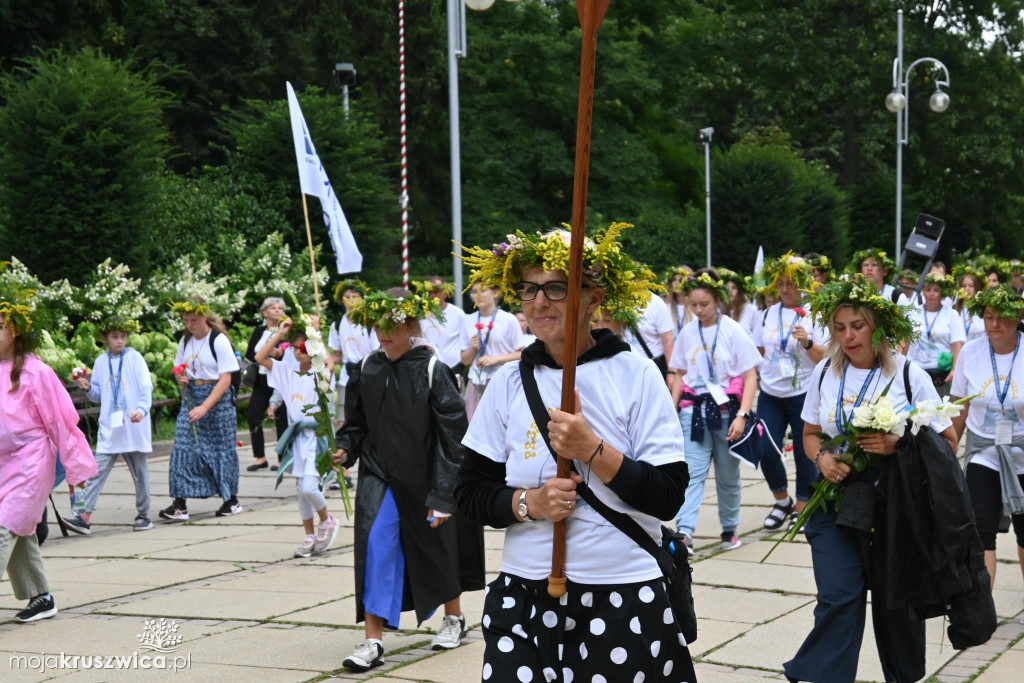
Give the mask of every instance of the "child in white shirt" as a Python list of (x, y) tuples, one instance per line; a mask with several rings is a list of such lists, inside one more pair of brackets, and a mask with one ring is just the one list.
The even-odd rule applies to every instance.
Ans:
[(102, 338), (108, 349), (95, 360), (92, 375), (77, 380), (80, 387), (85, 390), (90, 401), (101, 404), (98, 435), (95, 456), (99, 474), (89, 480), (84, 493), (85, 511), (64, 519), (70, 530), (85, 535), (91, 534), (91, 517), (106, 481), (119, 456), (123, 457), (135, 485), (137, 516), (134, 521), (133, 531), (149, 530), (153, 526), (149, 517), (150, 495), (147, 455), (152, 452), (151, 423), (149, 417), (153, 387), (148, 366), (140, 353), (127, 345), (130, 333), (140, 331), (137, 321), (112, 318), (101, 324)]

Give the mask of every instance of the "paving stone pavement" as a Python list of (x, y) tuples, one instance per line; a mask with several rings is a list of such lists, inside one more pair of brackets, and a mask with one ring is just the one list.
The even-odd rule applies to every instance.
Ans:
[[(159, 521), (155, 513), (167, 504), (168, 447), (160, 443), (150, 460), (154, 530), (133, 533), (134, 488), (122, 462), (112, 472), (95, 514), (92, 536), (62, 538), (55, 523), (42, 552), (60, 615), (28, 626), (13, 623), (13, 616), (25, 603), (15, 599), (6, 576), (0, 583), (0, 681), (198, 681), (249, 680), (275, 682), (331, 680), (372, 680), (378, 683), (442, 682), (465, 683), (480, 681), (483, 647), (480, 625), (483, 592), (464, 595), (463, 606), (470, 628), (468, 642), (454, 651), (435, 653), (428, 646), (440, 614), (417, 627), (411, 613), (403, 614), (403, 629), (386, 635), (387, 664), (363, 675), (346, 672), (341, 663), (363, 634), (355, 621), (352, 520), (345, 520), (337, 493), (329, 496), (329, 508), (344, 524), (334, 549), (308, 560), (291, 557), (302, 535), (290, 477), (275, 491), (273, 472), (246, 473), (252, 451), (240, 447), (242, 515), (220, 518), (213, 516), (220, 500), (190, 501), (190, 522), (181, 525)], [(795, 653), (813, 622), (815, 586), (807, 543), (782, 544), (765, 564), (759, 562), (774, 541), (760, 526), (773, 500), (759, 472), (743, 470), (742, 547), (719, 553), (715, 488), (709, 481), (696, 535), (697, 556), (693, 564), (700, 634), (691, 647), (700, 681), (730, 683), (783, 679), (781, 664)], [(995, 603), (1002, 623), (993, 640), (983, 646), (958, 653), (948, 645), (941, 620), (929, 621), (927, 631), (927, 681), (997, 683), (1019, 681), (1024, 667), (1024, 624), (1020, 624), (1023, 591), (1012, 536), (1000, 536)], [(181, 642), (162, 670), (138, 668), (142, 633), (162, 628), (175, 621)], [(857, 672), (862, 681), (882, 681), (869, 620)], [(503, 534), (489, 529), (484, 537), (491, 576), (497, 573)], [(123, 657), (108, 663), (122, 669), (87, 669), (85, 656)], [(66, 489), (53, 494), (59, 510), (67, 514)]]

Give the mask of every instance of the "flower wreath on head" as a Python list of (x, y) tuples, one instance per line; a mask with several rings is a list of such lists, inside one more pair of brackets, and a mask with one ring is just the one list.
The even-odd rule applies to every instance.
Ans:
[(97, 327), (99, 334), (104, 336), (113, 331), (122, 331), (130, 334), (141, 332), (141, 325), (137, 320), (120, 315), (114, 314), (103, 319)]
[(812, 270), (812, 275), (814, 270), (818, 270), (828, 274), (831, 277), (835, 275), (834, 266), (832, 262), (826, 255), (820, 254), (806, 254), (804, 257), (808, 264)]
[(1017, 275), (1024, 274), (1024, 262), (1018, 259), (1012, 259), (1007, 262), (1008, 267), (1010, 275)]
[(682, 265), (683, 266), (678, 266), (668, 269), (665, 273), (663, 279), (666, 288), (670, 287), (673, 279), (678, 275), (681, 279), (693, 274), (693, 270), (688, 266)]
[[(423, 296), (429, 295), (436, 288), (429, 279), (422, 281), (411, 281), (410, 284), (414, 293)], [(438, 287), (446, 296), (450, 300), (455, 297), (455, 288), (454, 283), (451, 283), (442, 281), (442, 284)]]
[(376, 327), (386, 334), (390, 333), (400, 324), (410, 319), (421, 320), (432, 314), (439, 322), (444, 322), (444, 314), (441, 308), (439, 299), (420, 296), (415, 294), (407, 297), (399, 297), (383, 291), (370, 291), (360, 303), (354, 306), (348, 315), (350, 321), (369, 330)]
[(974, 266), (983, 281), (987, 280), (987, 275), (991, 272), (996, 272), (1000, 279), (1004, 281), (1010, 278), (1012, 272), (1010, 263), (1006, 260), (990, 254), (983, 254), (974, 259)]
[[(28, 303), (36, 294), (35, 290), (22, 287), (13, 282), (0, 278), (0, 315), (3, 319), (3, 325), (11, 324), (15, 335), (23, 337), (29, 333), (33, 326), (33, 308)], [(3, 260), (0, 264), (0, 275), (10, 267), (11, 263)]]
[(885, 338), (894, 346), (917, 339), (919, 335), (913, 322), (908, 317), (913, 308), (909, 306), (899, 306), (880, 294), (874, 283), (861, 277), (853, 278), (848, 275), (844, 275), (820, 286), (808, 294), (808, 300), (816, 324), (828, 326), (834, 314), (841, 306), (849, 304), (874, 310), (880, 319), (880, 323), (872, 335), (872, 344), (877, 349)]
[[(527, 235), (521, 231), (508, 235), (507, 240), (490, 248), (458, 246), (467, 252), (459, 257), (472, 269), (467, 289), (479, 281), (482, 287), (499, 289), (509, 304), (517, 305), (521, 303), (515, 288), (524, 269), (541, 267), (547, 272), (558, 270), (568, 273), (570, 250), (570, 225), (564, 224), (565, 230), (557, 230), (544, 234)], [(593, 239), (584, 239), (583, 258), (584, 275), (596, 285), (604, 289), (605, 296), (602, 307), (613, 313), (631, 311), (642, 314), (651, 299), (651, 293), (664, 291), (664, 287), (657, 283), (657, 276), (648, 268), (636, 262), (622, 250), (619, 238), (623, 230), (634, 227), (627, 223), (613, 223), (608, 229), (596, 231)]]
[[(956, 285), (952, 276), (948, 275), (939, 275), (934, 273), (930, 273), (926, 276), (924, 285), (939, 285), (941, 296), (946, 297), (952, 296), (956, 289)], [(916, 279), (917, 274), (914, 274)]]
[(344, 304), (344, 293), (349, 290), (356, 291), (361, 297), (365, 297), (369, 289), (368, 285), (364, 282), (358, 279), (347, 279), (338, 283), (334, 290), (333, 297), (336, 303), (340, 304)]
[(866, 249), (859, 250), (853, 254), (847, 264), (845, 271), (847, 274), (859, 273), (861, 269), (861, 265), (864, 260), (870, 258), (876, 260), (882, 268), (891, 274), (896, 268), (895, 262), (889, 258), (886, 251), (871, 247)]
[(606, 316), (616, 322), (624, 325), (628, 328), (634, 328), (639, 324), (640, 316), (635, 310), (631, 310), (609, 311), (602, 306), (595, 311), (593, 317), (595, 321), (602, 319)]
[(752, 282), (752, 278), (748, 280), (748, 278), (730, 269), (723, 267), (715, 268), (724, 283), (733, 282), (746, 296), (751, 294), (747, 286)]
[(791, 251), (777, 258), (766, 259), (761, 271), (761, 277), (765, 284), (765, 290), (772, 294), (777, 293), (777, 281), (784, 276), (788, 279), (802, 292), (809, 292), (819, 286), (813, 276), (813, 268), (805, 258)]
[(957, 287), (959, 287), (964, 276), (971, 276), (981, 282), (983, 288), (986, 284), (986, 274), (973, 265), (965, 263), (955, 265), (952, 269), (952, 276)]
[(172, 302), (167, 305), (176, 313), (199, 315), (205, 317), (211, 315), (211, 309), (207, 304), (189, 300), (178, 302)]
[(982, 318), (986, 308), (991, 308), (1002, 317), (1015, 320), (1019, 320), (1024, 312), (1024, 298), (1019, 294), (1008, 284), (1000, 284), (995, 287), (981, 291), (966, 301), (964, 305), (971, 314)]
[(679, 290), (688, 294), (694, 290), (701, 288), (710, 290), (722, 301), (728, 302), (730, 299), (730, 293), (725, 281), (712, 278), (708, 273), (704, 272), (697, 276), (691, 275), (687, 277), (681, 282)]

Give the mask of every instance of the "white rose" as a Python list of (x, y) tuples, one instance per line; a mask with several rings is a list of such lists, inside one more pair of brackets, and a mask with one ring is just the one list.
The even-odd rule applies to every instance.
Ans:
[(897, 424), (902, 422), (902, 417), (890, 406), (876, 406), (872, 426), (887, 432), (893, 431)]
[(308, 337), (306, 343), (306, 350), (309, 355), (315, 358), (326, 356), (326, 348), (321, 340)]
[(874, 413), (874, 408), (869, 404), (863, 404), (854, 409), (852, 422), (853, 426), (863, 429), (871, 427)]

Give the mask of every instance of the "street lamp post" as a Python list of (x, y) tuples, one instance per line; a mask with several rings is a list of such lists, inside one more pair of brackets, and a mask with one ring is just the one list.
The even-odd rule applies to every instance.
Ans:
[[(460, 0), (447, 0), (448, 48), (449, 81), (450, 161), (452, 239), (455, 244), (462, 244), (461, 168), (460, 159), (458, 69), (458, 59), (466, 55), (465, 22), (465, 4)], [(459, 256), (454, 255), (458, 248), (453, 245), (452, 263), (456, 305), (462, 304), (463, 278), (462, 262)]]
[(922, 57), (903, 70), (903, 11), (898, 9), (898, 37), (897, 56), (893, 63), (893, 90), (885, 97), (885, 105), (888, 110), (896, 114), (897, 149), (896, 172), (896, 255), (902, 250), (902, 191), (903, 147), (909, 144), (909, 77), (913, 69), (918, 65), (927, 62), (943, 72), (943, 80), (936, 80), (936, 90), (929, 99), (929, 108), (940, 114), (948, 109), (950, 101), (949, 95), (942, 91), (942, 86), (949, 87), (950, 83), (949, 71), (941, 61), (930, 57)]
[(700, 130), (701, 141), (704, 145), (705, 151), (705, 169), (706, 203), (706, 268), (712, 268), (711, 243), (711, 191), (710, 168), (710, 146), (714, 129), (713, 127), (707, 127)]
[(355, 85), (357, 71), (352, 63), (336, 63), (334, 69), (334, 77), (335, 83), (342, 89), (343, 102), (343, 110), (347, 119), (349, 112), (349, 85)]

